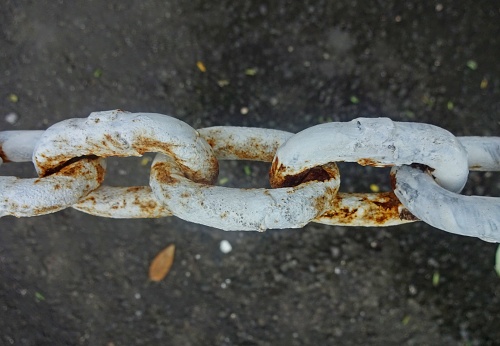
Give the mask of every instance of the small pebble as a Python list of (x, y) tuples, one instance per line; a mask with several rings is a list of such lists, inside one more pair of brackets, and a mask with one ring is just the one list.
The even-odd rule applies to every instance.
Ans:
[(225, 254), (226, 254), (232, 251), (232, 247), (230, 243), (226, 240), (222, 240), (220, 243), (220, 251)]
[(10, 124), (12, 125), (16, 123), (18, 119), (18, 115), (14, 113), (10, 113), (5, 116), (5, 121)]

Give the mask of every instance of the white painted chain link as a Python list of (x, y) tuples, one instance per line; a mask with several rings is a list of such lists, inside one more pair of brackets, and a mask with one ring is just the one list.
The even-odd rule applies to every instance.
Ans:
[[(456, 137), (445, 130), (428, 124), (395, 122), (386, 118), (361, 118), (348, 122), (335, 122), (314, 126), (296, 134), (270, 129), (234, 127), (215, 127), (195, 130), (180, 120), (165, 115), (148, 113), (131, 113), (115, 110), (92, 113), (88, 118), (65, 120), (50, 127), (45, 131), (0, 131), (0, 163), (33, 161), (40, 178), (28, 179), (0, 176), (0, 215), (31, 216), (47, 214), (69, 207), (98, 216), (118, 218), (145, 218), (175, 215), (185, 220), (225, 230), (258, 230), (302, 227), (311, 221), (334, 225), (369, 226), (388, 226), (421, 220), (437, 228), (453, 233), (480, 238), (489, 241), (500, 242), (500, 198), (459, 195), (466, 182), (469, 170), (500, 171), (500, 137)], [(338, 193), (340, 174), (335, 162), (344, 161), (379, 167), (393, 166), (391, 175), (394, 191), (375, 193)], [(269, 175), (271, 189), (242, 189), (214, 186), (218, 171), (218, 160), (254, 160), (272, 163)], [(101, 185), (105, 174), (105, 158), (112, 156), (140, 156), (146, 152), (158, 152), (151, 166), (150, 186), (114, 187)]]

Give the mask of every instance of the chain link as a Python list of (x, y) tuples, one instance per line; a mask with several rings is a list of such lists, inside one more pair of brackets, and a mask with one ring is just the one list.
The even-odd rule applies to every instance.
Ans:
[[(69, 207), (98, 216), (118, 218), (145, 218), (175, 215), (185, 220), (225, 230), (264, 230), (270, 228), (299, 228), (312, 221), (332, 225), (387, 226), (420, 220), (445, 231), (500, 243), (500, 198), (459, 195), (466, 182), (469, 170), (500, 171), (500, 137), (455, 137), (446, 130), (428, 124), (396, 122), (386, 118), (361, 118), (342, 123), (335, 122), (314, 126), (296, 134), (270, 129), (234, 127), (215, 127), (195, 130), (182, 121), (165, 115), (149, 113), (130, 113), (119, 110), (92, 113), (88, 118), (65, 120), (50, 127), (45, 131), (0, 131), (0, 163), (33, 161), (40, 178), (22, 179), (14, 177), (0, 177), (0, 215), (27, 216), (43, 215)], [(391, 173), (393, 191), (378, 193), (338, 193), (340, 174), (335, 162), (344, 161), (379, 167), (393, 166)], [(269, 177), (272, 189), (237, 189), (212, 185), (218, 175), (218, 160), (249, 160), (272, 162)], [(114, 187), (101, 185), (105, 174), (105, 158), (112, 156), (140, 156), (146, 152), (158, 152), (151, 166), (150, 186)]]

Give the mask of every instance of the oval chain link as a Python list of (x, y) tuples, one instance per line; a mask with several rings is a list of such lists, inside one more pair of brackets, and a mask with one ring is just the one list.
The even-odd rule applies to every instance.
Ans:
[[(29, 216), (47, 214), (70, 206), (95, 215), (118, 218), (178, 216), (187, 220), (227, 230), (263, 230), (267, 228), (297, 228), (311, 221), (329, 224), (365, 226), (385, 226), (414, 221), (418, 218), (435, 227), (450, 232), (500, 242), (500, 198), (458, 195), (467, 180), (468, 170), (500, 171), (500, 137), (455, 137), (445, 130), (428, 124), (394, 122), (386, 118), (361, 118), (345, 123), (331, 123), (314, 126), (295, 135), (282, 131), (252, 128), (216, 127), (196, 131), (182, 121), (160, 114), (126, 112), (115, 110), (93, 113), (86, 119), (70, 119), (56, 124), (45, 131), (0, 131), (0, 163), (33, 161), (40, 177), (31, 179), (0, 177), (0, 215)], [(394, 192), (360, 194), (337, 193), (339, 181), (335, 161), (346, 161), (375, 166), (395, 166), (391, 172)], [(211, 185), (218, 173), (218, 159), (227, 160), (240, 159), (273, 162), (270, 172), (270, 183), (276, 189), (230, 189)], [(117, 156), (139, 156), (148, 151), (159, 152), (152, 165), (150, 186), (119, 187), (101, 186), (105, 172), (105, 163), (100, 157)]]
[[(311, 181), (292, 187), (273, 189), (237, 189), (199, 184), (187, 179), (178, 165), (168, 156), (158, 154), (152, 164), (150, 184), (157, 198), (169, 208), (177, 216), (188, 221), (226, 230), (263, 231), (267, 229), (300, 228), (325, 212), (338, 191), (339, 181), (339, 173), (336, 164), (328, 163), (322, 167), (329, 176), (323, 181)], [(219, 127), (199, 130), (214, 147), (219, 158), (249, 159), (263, 161), (270, 159), (287, 134), (280, 131), (232, 127)]]
[[(393, 168), (390, 174), (394, 177), (393, 181), (395, 194), (408, 208), (412, 213), (423, 221), (441, 230), (460, 235), (478, 237), (486, 241), (495, 242), (500, 242), (500, 198), (496, 197), (476, 196), (465, 196), (447, 190), (441, 187), (436, 183), (427, 168), (404, 166)], [(465, 148), (468, 154), (468, 162), (470, 170), (489, 171), (500, 171), (500, 137), (483, 138), (479, 137), (459, 137), (459, 140)]]

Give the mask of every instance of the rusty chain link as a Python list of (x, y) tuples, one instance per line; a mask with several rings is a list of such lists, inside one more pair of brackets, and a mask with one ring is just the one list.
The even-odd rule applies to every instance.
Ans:
[[(98, 216), (117, 218), (145, 218), (175, 215), (185, 220), (225, 230), (259, 230), (302, 227), (311, 221), (333, 225), (370, 226), (389, 226), (420, 220), (445, 231), (500, 243), (500, 198), (459, 195), (467, 180), (469, 170), (500, 171), (500, 137), (456, 137), (444, 129), (426, 124), (393, 121), (387, 118), (359, 118), (349, 122), (335, 122), (314, 126), (296, 134), (276, 130), (225, 126), (196, 130), (180, 120), (165, 115), (149, 113), (130, 113), (119, 110), (92, 113), (88, 118), (69, 119), (55, 124), (44, 131), (0, 131), (0, 163), (33, 161), (39, 178), (0, 177), (0, 217), (10, 215), (21, 217), (47, 214), (69, 207)], [(391, 177), (393, 191), (377, 193), (339, 193), (340, 175), (335, 162), (352, 162), (378, 167), (392, 166)], [(242, 189), (213, 186), (218, 174), (218, 160), (249, 160), (272, 162), (269, 174), (271, 189)], [(105, 173), (105, 157), (141, 156), (146, 152), (158, 152), (152, 164), (149, 186), (115, 187), (102, 185)]]

